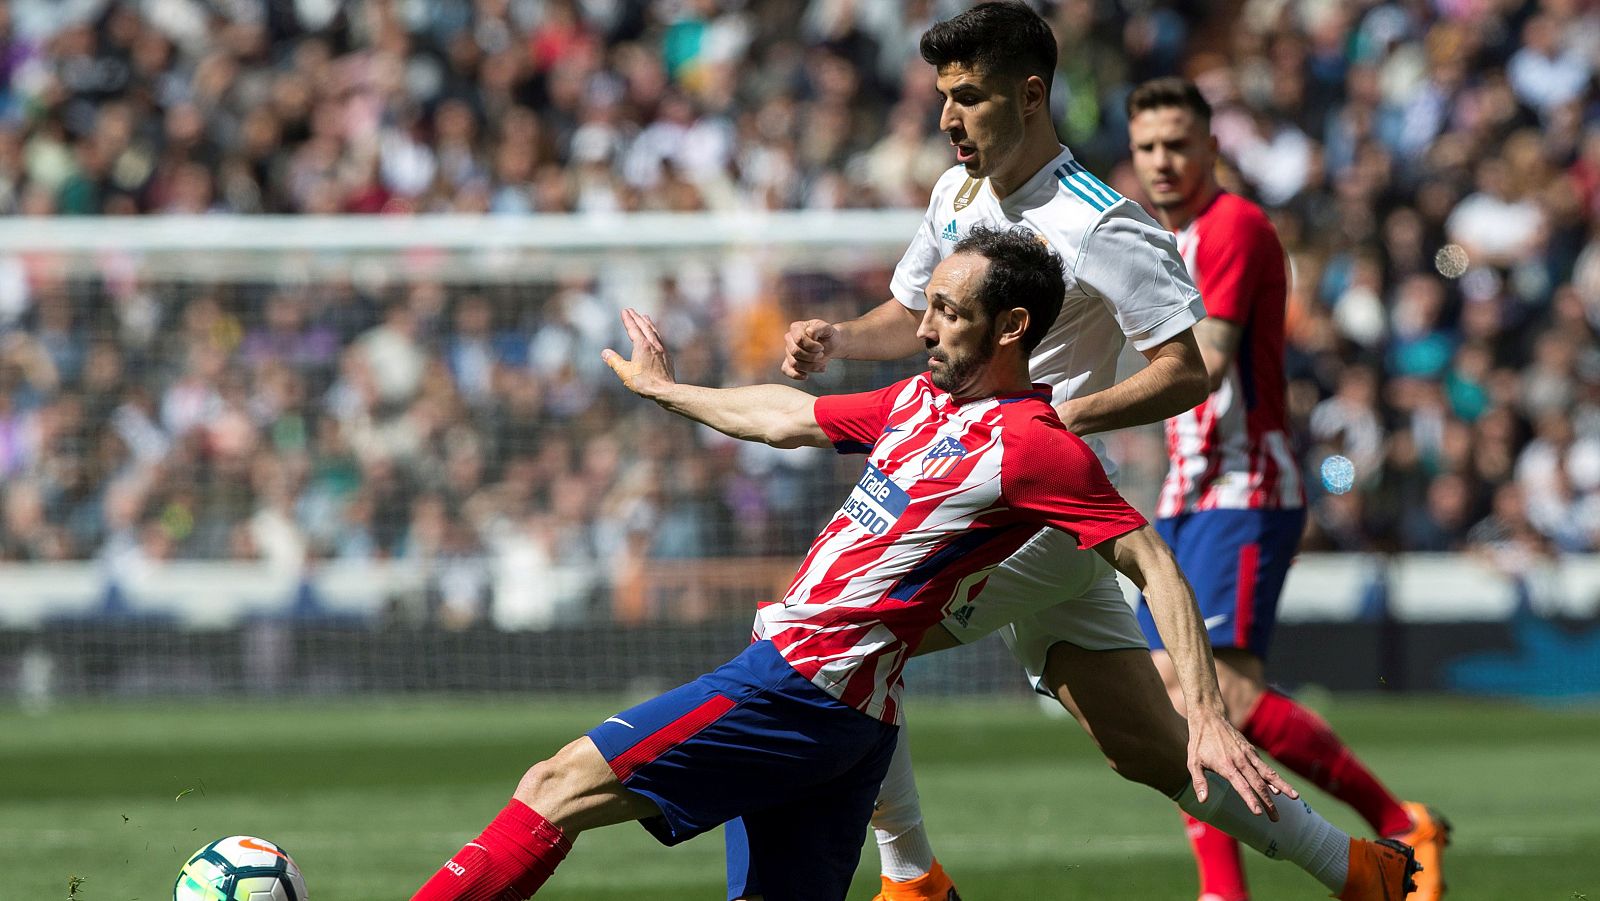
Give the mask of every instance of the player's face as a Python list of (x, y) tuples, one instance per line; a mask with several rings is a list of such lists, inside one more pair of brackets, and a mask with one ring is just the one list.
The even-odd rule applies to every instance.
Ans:
[(973, 396), (980, 393), (986, 369), (996, 350), (995, 325), (976, 296), (989, 264), (987, 258), (974, 254), (957, 254), (941, 262), (932, 275), (926, 289), (928, 304), (917, 333), (927, 347), (932, 381), (936, 387), (959, 397)]
[(1129, 130), (1133, 165), (1136, 176), (1156, 207), (1163, 210), (1179, 208), (1196, 201), (1208, 188), (1213, 177), (1217, 152), (1215, 140), (1202, 121), (1187, 109), (1173, 106), (1142, 110), (1130, 121)]
[(943, 101), (939, 127), (949, 138), (955, 149), (957, 161), (964, 166), (969, 176), (976, 179), (987, 178), (1004, 169), (1022, 146), (1024, 135), (1023, 99), (1022, 92), (1027, 82), (998, 75), (983, 75), (970, 67), (959, 64), (948, 64), (938, 70), (936, 86)]

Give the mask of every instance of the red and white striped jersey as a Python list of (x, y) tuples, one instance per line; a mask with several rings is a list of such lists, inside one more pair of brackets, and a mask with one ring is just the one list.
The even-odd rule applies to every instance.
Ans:
[(1305, 506), (1305, 496), (1298, 463), (1290, 448), (1285, 395), (1285, 319), (1287, 280), (1284, 252), (1273, 227), (1261, 208), (1235, 195), (1221, 191), (1177, 237), (1178, 246), (1201, 292), (1207, 315), (1234, 323), (1243, 330), (1234, 364), (1216, 391), (1194, 409), (1165, 421), (1170, 468), (1156, 508), (1161, 519), (1207, 509), (1291, 509)]
[(977, 595), (989, 573), (1042, 527), (1065, 529), (1084, 549), (1141, 527), (1146, 521), (1117, 494), (1091, 449), (1063, 427), (1050, 404), (1050, 388), (1038, 385), (1031, 391), (962, 402), (936, 388), (927, 372), (875, 392), (817, 398), (815, 418), (840, 452), (869, 454), (865, 470), (841, 508), (817, 537), (780, 603), (765, 605), (758, 613), (754, 637), (771, 640), (792, 666), (824, 691), (876, 718), (898, 722), (901, 668), (927, 630)]

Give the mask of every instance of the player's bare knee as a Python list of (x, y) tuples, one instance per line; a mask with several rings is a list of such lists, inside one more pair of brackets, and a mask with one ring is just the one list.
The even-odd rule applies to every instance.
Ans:
[(558, 795), (561, 782), (559, 767), (553, 759), (547, 759), (536, 764), (528, 769), (520, 780), (514, 796), (518, 800), (537, 810), (541, 804), (547, 804), (549, 800)]
[(581, 792), (585, 782), (576, 771), (578, 761), (574, 759), (574, 746), (576, 742), (565, 747), (555, 755), (530, 767), (523, 776), (514, 795), (520, 801), (548, 816), (554, 811), (567, 805)]
[(1139, 716), (1133, 707), (1127, 707), (1118, 716), (1103, 716), (1096, 727), (1097, 742), (1113, 770), (1127, 780), (1169, 792), (1175, 782), (1179, 787), (1187, 778), (1187, 731), (1183, 720), (1170, 710), (1162, 711), (1152, 707), (1150, 714)]
[(1114, 771), (1127, 780), (1167, 792), (1175, 781), (1180, 785), (1186, 777), (1185, 750), (1181, 744), (1175, 750), (1166, 743), (1150, 737), (1126, 736), (1119, 740), (1103, 744), (1108, 762)]

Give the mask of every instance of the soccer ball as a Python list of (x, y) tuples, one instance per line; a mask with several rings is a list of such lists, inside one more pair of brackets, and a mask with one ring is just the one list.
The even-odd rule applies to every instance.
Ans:
[(173, 901), (308, 901), (303, 878), (298, 867), (286, 852), (270, 841), (250, 836), (231, 836), (213, 841), (200, 849), (188, 859), (178, 877), (173, 890)]

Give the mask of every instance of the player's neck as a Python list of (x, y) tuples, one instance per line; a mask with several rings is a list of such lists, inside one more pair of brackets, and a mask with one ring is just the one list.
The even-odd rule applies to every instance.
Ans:
[(1022, 393), (1033, 389), (1025, 358), (1011, 365), (998, 360), (983, 370), (973, 384), (949, 393), (959, 403), (966, 403), (998, 396)]
[(1023, 186), (1058, 156), (1061, 151), (1061, 146), (1049, 122), (1046, 118), (1042, 127), (1036, 122), (1027, 122), (1024, 140), (1014, 164), (994, 173), (989, 179), (990, 188), (997, 199), (1003, 199)]
[(1199, 192), (1189, 201), (1178, 206), (1156, 209), (1157, 218), (1164, 228), (1175, 233), (1187, 228), (1221, 191), (1220, 183), (1210, 179)]

